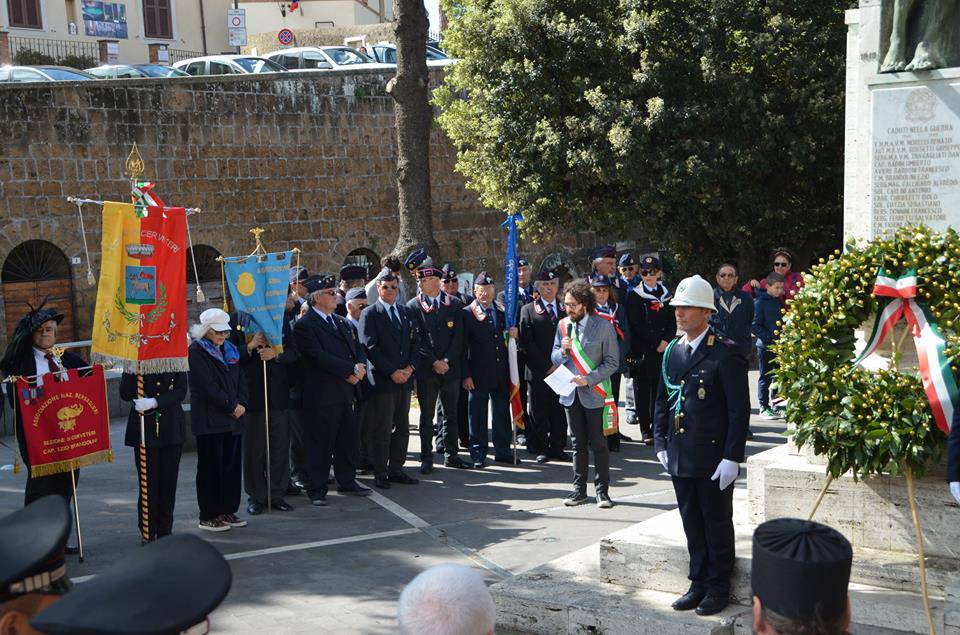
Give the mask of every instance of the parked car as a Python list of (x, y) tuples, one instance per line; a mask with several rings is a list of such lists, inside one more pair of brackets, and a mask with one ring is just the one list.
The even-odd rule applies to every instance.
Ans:
[(104, 65), (87, 69), (85, 72), (98, 78), (109, 79), (140, 78), (161, 78), (168, 77), (189, 76), (189, 74), (174, 67), (157, 64), (134, 64), (132, 65)]
[[(378, 62), (385, 64), (396, 65), (397, 55), (396, 45), (388, 42), (381, 42), (368, 47), (372, 55)], [(426, 49), (427, 66), (431, 67), (438, 66), (446, 66), (454, 61), (437, 48), (428, 45)]]
[(207, 75), (250, 74), (280, 72), (287, 72), (286, 68), (268, 59), (261, 57), (245, 55), (214, 55), (209, 56), (187, 59), (174, 63), (173, 67), (194, 76)]
[(327, 47), (303, 47), (282, 49), (266, 54), (265, 57), (276, 62), (289, 70), (328, 70), (348, 67), (353, 68), (391, 68), (395, 65), (385, 64), (380, 64), (368, 56), (355, 49), (344, 46), (329, 46)]
[(59, 66), (0, 66), (0, 82), (19, 82), (24, 83), (54, 81), (85, 81), (97, 78), (83, 71), (69, 67)]

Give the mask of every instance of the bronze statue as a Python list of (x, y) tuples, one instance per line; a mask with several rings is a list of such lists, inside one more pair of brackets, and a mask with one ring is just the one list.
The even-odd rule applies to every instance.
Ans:
[[(957, 20), (960, 0), (885, 0), (883, 4), (884, 26), (889, 25), (889, 47), (880, 69), (880, 73), (904, 71), (924, 71), (958, 64), (959, 51), (957, 33), (958, 27)], [(908, 59), (908, 53), (913, 50), (912, 59)], [(892, 18), (886, 15), (892, 8)]]

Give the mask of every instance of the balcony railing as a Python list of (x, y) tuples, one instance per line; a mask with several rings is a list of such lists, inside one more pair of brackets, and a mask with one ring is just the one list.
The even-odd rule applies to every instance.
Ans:
[(171, 64), (182, 60), (203, 56), (203, 53), (197, 51), (193, 51), (178, 49), (168, 49), (169, 57), (169, 61)]
[[(68, 58), (89, 58), (96, 62), (99, 58), (99, 48), (96, 42), (73, 40), (62, 40), (43, 38), (11, 36), (9, 38), (11, 60), (16, 60), (20, 52), (29, 51), (41, 54), (52, 59), (54, 63), (59, 63)], [(32, 64), (41, 63), (36, 60), (29, 60)]]

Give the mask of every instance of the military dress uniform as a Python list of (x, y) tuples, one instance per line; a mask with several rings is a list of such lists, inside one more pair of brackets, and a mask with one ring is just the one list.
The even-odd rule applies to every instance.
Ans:
[(749, 411), (746, 359), (733, 342), (709, 328), (688, 345), (686, 337), (677, 338), (669, 348), (670, 356), (664, 359), (665, 372), (659, 384), (654, 421), (654, 444), (657, 452), (666, 451), (668, 471), (672, 478), (690, 554), (689, 573), (691, 592), (701, 596), (727, 598), (734, 561), (734, 528), (732, 516), (733, 485), (721, 490), (717, 480), (711, 480), (722, 460), (743, 462)]
[[(468, 404), (469, 395), (461, 385), (459, 389), (458, 404), (456, 416), (458, 440), (461, 448), (469, 449)], [(434, 430), (443, 430), (448, 424), (447, 417), (443, 410), (442, 401), (438, 400), (436, 411), (437, 424)], [(442, 268), (442, 282), (445, 284), (449, 282), (458, 280), (458, 274), (450, 264), (445, 264)], [(473, 296), (459, 291), (446, 294), (460, 301), (463, 307), (470, 305), (474, 300)], [(442, 439), (437, 437), (437, 452), (443, 450)]]
[[(179, 467), (186, 436), (185, 429), (186, 422), (182, 406), (189, 384), (187, 372), (143, 374), (143, 398), (154, 398), (157, 403), (155, 408), (144, 411), (144, 438), (146, 450), (146, 470), (148, 507), (145, 511), (142, 496), (138, 496), (138, 517), (142, 522), (144, 518), (149, 518), (148, 535), (150, 540), (156, 540), (172, 533)], [(124, 443), (129, 447), (135, 448), (134, 462), (139, 474), (140, 432), (141, 414), (132, 406), (128, 415)], [(125, 372), (121, 377), (119, 395), (121, 399), (131, 402), (138, 398), (137, 375)]]

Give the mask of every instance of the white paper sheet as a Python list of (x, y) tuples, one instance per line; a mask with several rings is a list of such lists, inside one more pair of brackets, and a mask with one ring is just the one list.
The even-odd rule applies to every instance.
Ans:
[(561, 365), (552, 373), (546, 376), (544, 381), (554, 392), (560, 396), (566, 396), (574, 392), (577, 386), (571, 382), (574, 376), (566, 367)]

